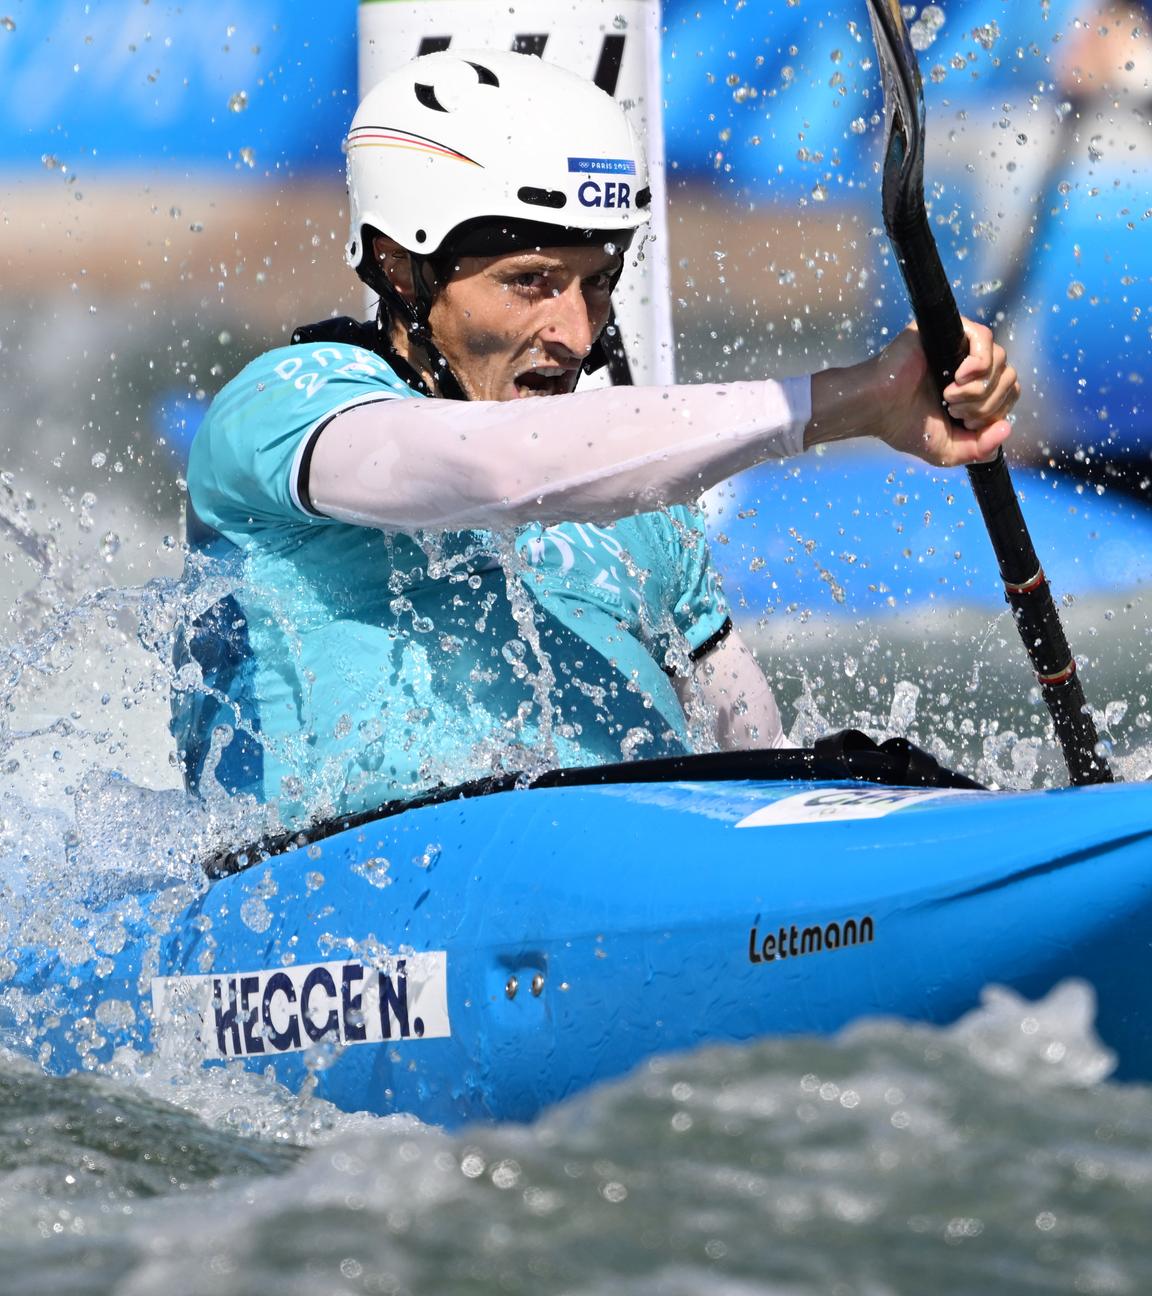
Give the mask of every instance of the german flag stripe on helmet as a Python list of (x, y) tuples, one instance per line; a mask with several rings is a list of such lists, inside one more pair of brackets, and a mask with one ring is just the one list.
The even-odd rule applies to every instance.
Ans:
[(363, 147), (379, 147), (405, 149), (458, 160), (481, 168), (483, 164), (437, 141), (410, 132), (388, 127), (366, 125), (354, 129), (349, 134), (346, 145), (347, 150)]

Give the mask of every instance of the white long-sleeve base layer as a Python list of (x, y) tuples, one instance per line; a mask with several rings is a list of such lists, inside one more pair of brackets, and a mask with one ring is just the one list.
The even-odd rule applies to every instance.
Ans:
[(549, 524), (573, 518), (599, 524), (677, 503), (692, 503), (716, 483), (759, 463), (800, 453), (812, 408), (809, 377), (775, 381), (651, 388), (619, 388), (502, 402), (461, 402), (432, 399), (391, 399), (355, 406), (339, 414), (321, 433), (312, 456), (308, 486), (311, 505), (318, 512), (343, 521), (392, 531), (489, 529), (505, 530), (535, 522)]
[[(489, 402), (394, 399), (356, 406), (340, 414), (320, 435), (312, 458), (309, 493), (314, 510), (350, 523), (403, 532), (418, 530), (510, 529), (533, 522), (552, 523), (574, 518), (599, 524), (676, 503), (690, 503), (720, 481), (759, 463), (800, 453), (811, 412), (810, 379), (657, 388), (615, 388), (555, 397)], [(772, 690), (750, 651), (734, 630), (677, 688), (684, 703), (704, 704), (715, 717), (716, 744), (724, 749), (788, 746)]]

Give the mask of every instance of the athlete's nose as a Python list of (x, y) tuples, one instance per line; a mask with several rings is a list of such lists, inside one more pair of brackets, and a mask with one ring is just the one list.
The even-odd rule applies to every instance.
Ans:
[(557, 291), (552, 298), (547, 322), (543, 330), (543, 338), (550, 347), (561, 347), (573, 357), (582, 360), (590, 351), (600, 326), (594, 321), (581, 281), (574, 279), (561, 291)]

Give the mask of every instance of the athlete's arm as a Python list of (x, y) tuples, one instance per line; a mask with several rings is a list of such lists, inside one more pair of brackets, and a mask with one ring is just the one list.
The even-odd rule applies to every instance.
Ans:
[(717, 644), (694, 661), (692, 675), (675, 677), (674, 684), (682, 705), (688, 712), (703, 705), (714, 726), (714, 735), (718, 749), (731, 751), (758, 748), (778, 748), (791, 746), (784, 734), (774, 694), (758, 661), (733, 627)]
[(695, 499), (719, 481), (763, 461), (799, 453), (810, 413), (808, 377), (779, 382), (613, 389), (502, 402), (461, 402), (438, 399), (389, 400), (357, 406), (340, 413), (318, 434), (300, 495), (305, 504), (324, 516), (388, 530), (510, 528), (533, 522), (550, 523), (573, 517), (597, 524)]
[(302, 503), (324, 516), (389, 530), (499, 528), (574, 518), (603, 523), (670, 504), (690, 502), (723, 479), (770, 458), (786, 457), (821, 441), (871, 435), (939, 466), (966, 464), (991, 457), (1010, 432), (1007, 416), (1020, 393), (1018, 377), (986, 327), (964, 321), (972, 349), (944, 394), (949, 418), (936, 395), (915, 329), (905, 330), (882, 354), (858, 365), (791, 380), (657, 388), (625, 388), (504, 402), (458, 402), (434, 399), (380, 401), (347, 409), (323, 428), (307, 456), (308, 478), (296, 484)]

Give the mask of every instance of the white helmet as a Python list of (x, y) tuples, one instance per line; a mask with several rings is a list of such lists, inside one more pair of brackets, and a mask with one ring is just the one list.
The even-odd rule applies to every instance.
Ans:
[(346, 250), (347, 262), (371, 283), (374, 273), (372, 248), (365, 248), (365, 226), (385, 234), (418, 256), (496, 252), (523, 246), (611, 241), (626, 245), (634, 231), (650, 218), (650, 192), (643, 153), (621, 109), (610, 96), (585, 79), (531, 55), (504, 51), (448, 51), (421, 56), (384, 78), (363, 98), (346, 140), (351, 230)]

